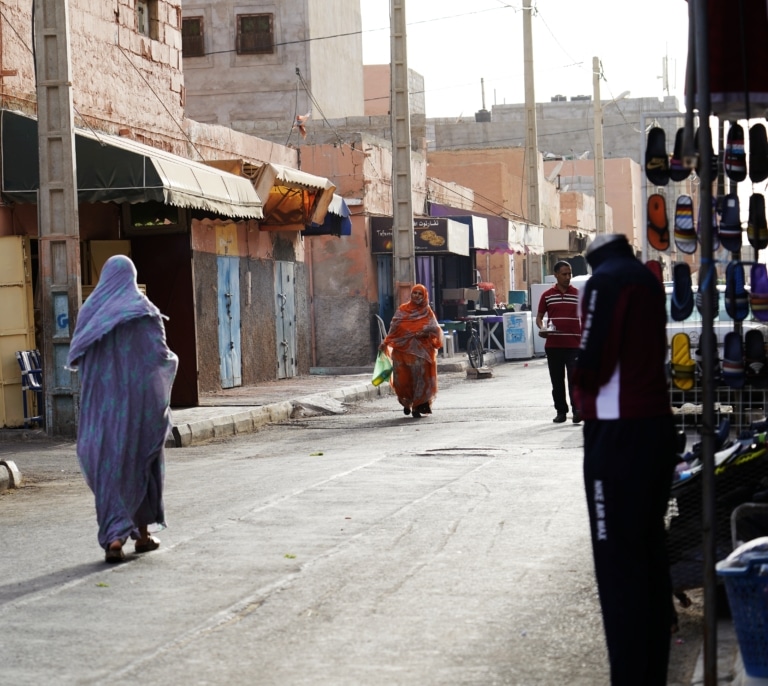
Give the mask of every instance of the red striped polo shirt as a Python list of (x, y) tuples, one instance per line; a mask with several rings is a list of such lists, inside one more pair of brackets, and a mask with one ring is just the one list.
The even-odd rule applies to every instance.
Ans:
[(576, 288), (570, 285), (563, 294), (556, 285), (542, 293), (538, 309), (538, 315), (547, 314), (550, 323), (554, 325), (555, 330), (549, 333), (546, 339), (545, 348), (576, 348), (580, 347), (581, 331), (581, 323), (578, 310), (578, 292)]

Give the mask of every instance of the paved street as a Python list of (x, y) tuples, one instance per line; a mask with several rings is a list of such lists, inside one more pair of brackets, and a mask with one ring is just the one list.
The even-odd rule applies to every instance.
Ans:
[[(47, 441), (0, 443), (0, 456), (15, 460), (27, 481), (26, 487), (0, 495), (0, 684), (262, 684), (266, 685), (503, 684), (607, 684), (606, 657), (594, 583), (581, 475), (581, 429), (570, 422), (555, 426), (545, 361), (500, 364), (490, 379), (468, 380), (463, 373), (441, 374), (441, 390), (431, 418), (404, 417), (393, 396), (354, 404), (348, 413), (288, 420), (255, 433), (167, 451), (166, 500), (169, 528), (160, 533), (161, 550), (108, 567), (98, 546), (92, 497), (79, 474), (73, 444)], [(698, 650), (697, 616), (682, 614), (684, 642), (674, 643), (670, 683), (689, 683)]]

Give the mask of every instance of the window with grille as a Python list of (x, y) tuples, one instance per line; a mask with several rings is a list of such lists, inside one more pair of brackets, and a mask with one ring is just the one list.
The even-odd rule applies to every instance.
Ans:
[(203, 17), (192, 17), (190, 18), (183, 18), (182, 23), (182, 53), (184, 57), (194, 57), (205, 56), (203, 21)]
[(258, 14), (254, 15), (237, 15), (237, 54), (261, 54), (274, 52), (273, 27), (273, 14)]

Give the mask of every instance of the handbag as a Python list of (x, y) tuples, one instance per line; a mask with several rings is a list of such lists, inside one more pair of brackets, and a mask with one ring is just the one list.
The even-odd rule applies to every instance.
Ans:
[(392, 372), (392, 363), (390, 357), (383, 351), (379, 351), (375, 363), (371, 382), (373, 386), (378, 386), (385, 381), (388, 380)]

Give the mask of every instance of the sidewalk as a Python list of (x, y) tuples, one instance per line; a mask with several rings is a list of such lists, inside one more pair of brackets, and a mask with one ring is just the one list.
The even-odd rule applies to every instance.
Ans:
[[(214, 438), (252, 432), (267, 424), (285, 420), (303, 413), (330, 412), (341, 413), (344, 403), (368, 400), (391, 395), (391, 386), (387, 383), (375, 388), (370, 382), (373, 366), (367, 368), (318, 368), (314, 374), (229, 389), (201, 397), (199, 407), (173, 410), (173, 431), (165, 447), (185, 447)], [(449, 358), (438, 357), (438, 373), (461, 372), (470, 367), (465, 353)], [(503, 350), (486, 351), (485, 365), (490, 367), (505, 362)]]

